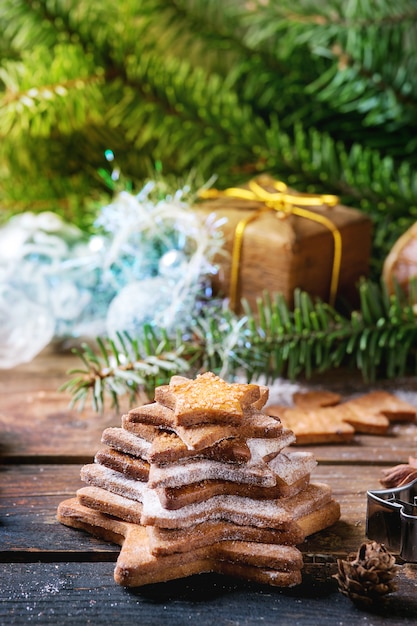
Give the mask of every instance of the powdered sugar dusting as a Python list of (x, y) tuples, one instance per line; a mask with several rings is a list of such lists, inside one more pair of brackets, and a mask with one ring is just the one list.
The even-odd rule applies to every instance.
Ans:
[(267, 462), (268, 465), (286, 484), (291, 485), (304, 476), (311, 473), (317, 465), (317, 463), (312, 454), (307, 452), (284, 452)]
[(119, 451), (135, 456), (139, 457), (147, 461), (149, 460), (149, 455), (152, 445), (149, 441), (122, 428), (108, 428), (103, 431), (102, 438), (102, 442), (110, 446)]
[(282, 433), (279, 438), (266, 439), (266, 438), (247, 438), (247, 444), (250, 450), (251, 454), (253, 460), (262, 460), (279, 454), (282, 450), (295, 442), (295, 435), (290, 429), (283, 429)]
[(190, 459), (190, 460), (168, 465), (160, 466), (151, 465), (149, 475), (149, 487), (152, 488), (164, 486), (167, 487), (175, 487), (197, 482), (204, 480), (222, 480), (268, 487), (276, 486), (276, 478), (274, 472), (269, 469), (264, 463), (258, 463), (252, 462), (245, 465), (241, 465), (230, 463), (224, 463), (213, 460)]

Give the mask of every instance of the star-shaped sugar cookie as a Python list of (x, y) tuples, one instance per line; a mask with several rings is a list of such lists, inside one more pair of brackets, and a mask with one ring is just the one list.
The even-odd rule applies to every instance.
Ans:
[(221, 541), (190, 551), (175, 552), (162, 556), (155, 556), (151, 550), (146, 528), (137, 524), (120, 521), (83, 506), (75, 499), (63, 502), (60, 506), (58, 512), (59, 519), (68, 526), (81, 529), (121, 545), (121, 550), (114, 571), (114, 578), (117, 583), (126, 587), (134, 587), (171, 580), (205, 572), (215, 572), (277, 586), (292, 586), (301, 582), (302, 554), (295, 546), (242, 541)]
[(356, 430), (349, 424), (345, 422), (338, 407), (322, 407), (311, 409), (295, 407), (279, 407), (271, 406), (268, 410), (270, 414), (280, 418), (285, 427), (291, 429), (296, 435), (296, 445), (348, 442), (352, 440)]
[(119, 543), (121, 547), (114, 574), (116, 582), (127, 587), (156, 583), (204, 572), (215, 572), (277, 586), (291, 586), (301, 581), (302, 556), (296, 546), (306, 537), (332, 525), (340, 518), (340, 505), (333, 499), (330, 486), (310, 482), (310, 476), (317, 464), (311, 452), (289, 450), (295, 439), (294, 432), (263, 411), (268, 397), (268, 389), (261, 385), (229, 384), (212, 373), (205, 373), (192, 380), (174, 375), (169, 384), (155, 389), (155, 402), (137, 407), (122, 417), (122, 428), (106, 427), (94, 463), (87, 463), (81, 469), (81, 479), (86, 486), (78, 490), (75, 498), (61, 502), (56, 515), (60, 522)]
[(210, 372), (198, 376), (192, 380), (177, 376), (172, 377), (169, 385), (160, 386), (155, 391), (155, 400), (164, 406), (174, 410), (176, 425), (191, 426), (204, 423), (219, 424), (239, 425), (242, 420), (244, 408), (248, 407), (258, 401), (262, 395), (258, 385), (231, 383), (227, 383), (214, 374)]
[(380, 390), (368, 392), (346, 401), (342, 401), (339, 395), (328, 391), (314, 390), (309, 392), (293, 394), (294, 407), (287, 407), (274, 405), (267, 408), (268, 415), (280, 418), (284, 426), (292, 430), (296, 436), (296, 444), (301, 445), (327, 443), (350, 442), (356, 433), (379, 435), (386, 434), (391, 423), (400, 422), (416, 422), (416, 407), (402, 400), (393, 394)]

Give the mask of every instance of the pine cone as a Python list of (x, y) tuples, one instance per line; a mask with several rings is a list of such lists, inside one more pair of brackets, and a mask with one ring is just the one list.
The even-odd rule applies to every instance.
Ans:
[(340, 591), (359, 606), (369, 607), (384, 596), (396, 590), (397, 586), (394, 580), (397, 570), (395, 563), (395, 557), (390, 554), (383, 545), (376, 542), (365, 543), (360, 546), (357, 555), (352, 556), (348, 561), (338, 559), (338, 573), (334, 576), (338, 582)]
[(408, 464), (400, 464), (386, 470), (383, 470), (384, 477), (380, 480), (381, 485), (386, 489), (400, 487), (407, 484), (417, 478), (417, 458), (409, 457), (409, 461)]

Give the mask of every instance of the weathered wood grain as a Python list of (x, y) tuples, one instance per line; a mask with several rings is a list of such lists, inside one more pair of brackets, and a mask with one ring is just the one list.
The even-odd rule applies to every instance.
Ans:
[(3, 459), (15, 461), (24, 461), (31, 457), (59, 459), (63, 462), (67, 459), (74, 461), (91, 458), (99, 446), (102, 432), (107, 426), (120, 426), (120, 412), (108, 411), (101, 416), (91, 410), (78, 411), (69, 409), (69, 396), (58, 391), (48, 390), (26, 392), (15, 392), (2, 394), (0, 412), (1, 436), (1, 447)]
[(84, 626), (88, 624), (145, 624), (149, 626), (181, 626), (198, 623), (202, 626), (210, 626), (214, 623), (223, 626), (281, 625), (326, 626), (415, 626), (417, 613), (416, 586), (416, 571), (409, 566), (400, 573), (400, 593), (394, 594), (385, 606), (373, 613), (361, 611), (338, 591), (334, 580), (330, 578), (323, 582), (315, 582), (307, 574), (302, 585), (293, 589), (283, 590), (260, 586), (210, 574), (203, 574), (165, 584), (153, 585), (135, 590), (125, 590), (113, 582), (113, 563), (31, 563), (3, 565), (0, 583), (0, 623), (9, 626), (19, 626), (24, 624)]
[[(300, 546), (304, 558), (303, 583), (290, 590), (272, 589), (209, 574), (135, 590), (125, 590), (114, 583), (113, 570), (119, 547), (61, 525), (55, 520), (58, 503), (73, 495), (82, 484), (79, 477), (81, 466), (92, 459), (100, 444), (101, 432), (109, 425), (119, 426), (122, 411), (106, 411), (102, 416), (89, 409), (79, 412), (68, 408), (69, 396), (57, 391), (67, 377), (66, 370), (81, 363), (71, 354), (57, 354), (50, 348), (31, 362), (14, 369), (0, 371), (0, 550), (0, 625), (29, 624), (96, 625), (142, 623), (148, 625), (199, 623), (203, 626), (216, 623), (228, 626), (246, 626), (254, 624), (347, 625), (379, 626), (399, 624), (407, 626), (417, 624), (417, 565), (402, 565), (399, 574), (399, 588), (379, 614), (360, 611), (338, 592), (333, 577), (338, 560), (357, 550), (365, 538), (366, 490), (378, 488), (383, 467), (407, 461), (408, 456), (417, 456), (417, 424), (394, 426), (387, 437), (359, 436), (349, 445), (327, 445), (307, 447), (320, 462), (311, 479), (329, 484), (341, 506), (341, 520), (332, 527), (309, 538)], [(345, 396), (370, 390), (356, 375), (335, 372), (308, 382), (314, 388), (329, 388)], [(417, 406), (417, 382), (414, 378), (380, 383), (377, 387), (396, 392)]]

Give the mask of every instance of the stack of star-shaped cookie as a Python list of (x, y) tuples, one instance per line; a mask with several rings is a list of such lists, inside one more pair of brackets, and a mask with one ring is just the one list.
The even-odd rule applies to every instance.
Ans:
[(156, 388), (154, 402), (134, 409), (122, 417), (122, 427), (105, 429), (102, 439), (103, 447), (96, 453), (95, 462), (82, 467), (81, 476), (87, 485), (79, 490), (76, 498), (60, 503), (57, 518), (63, 523), (122, 544), (115, 571), (115, 581), (126, 586), (136, 586), (178, 578), (201, 572), (213, 571), (279, 586), (291, 586), (301, 581), (302, 555), (296, 546), (308, 535), (329, 526), (339, 518), (340, 512), (328, 485), (310, 483), (310, 474), (317, 463), (310, 453), (290, 451), (289, 447), (295, 440), (293, 432), (283, 427), (279, 419), (267, 416), (262, 410), (268, 398), (268, 389), (257, 385), (229, 384), (208, 372), (192, 380), (176, 376), (166, 385)]

